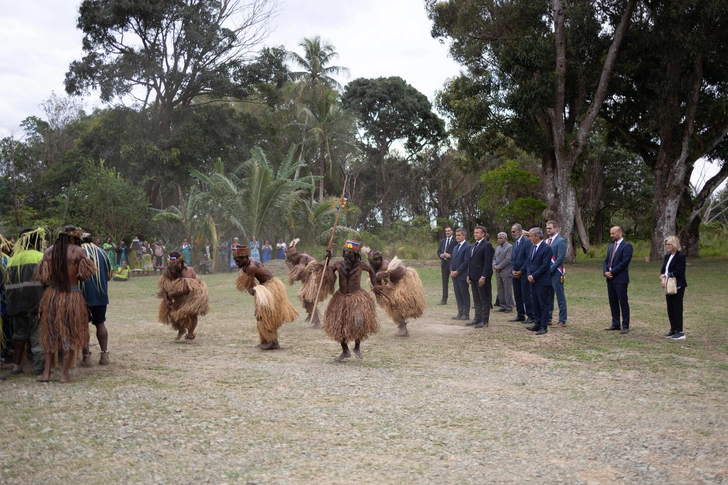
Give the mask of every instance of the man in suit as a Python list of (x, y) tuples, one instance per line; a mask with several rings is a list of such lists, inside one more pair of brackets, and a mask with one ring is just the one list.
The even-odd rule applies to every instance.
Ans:
[(442, 288), (443, 288), (442, 298), (439, 305), (446, 305), (448, 298), (448, 290), (450, 275), (451, 252), (455, 245), (456, 241), (451, 227), (445, 227), (445, 237), (440, 241), (437, 253), (441, 261)]
[(532, 299), (531, 299), (535, 323), (531, 326), (527, 327), (528, 330), (536, 332), (536, 335), (543, 335), (547, 333), (549, 316), (548, 301), (551, 285), (550, 267), (553, 254), (550, 246), (543, 241), (543, 233), (541, 228), (532, 228), (529, 232), (532, 245), (529, 258), (527, 262), (527, 278), (531, 286)]
[(555, 296), (559, 309), (558, 322), (553, 327), (565, 327), (567, 320), (567, 307), (564, 290), (565, 271), (564, 264), (567, 248), (566, 241), (559, 234), (559, 226), (555, 221), (551, 220), (546, 223), (546, 231), (549, 237), (546, 241), (551, 248), (553, 253), (550, 270), (552, 291), (549, 297), (549, 323), (553, 322), (554, 300)]
[(511, 272), (513, 276), (513, 289), (517, 313), (516, 317), (511, 322), (519, 322), (532, 323), (534, 322), (531, 304), (531, 284), (527, 281), (526, 264), (529, 257), (532, 245), (527, 235), (523, 233), (521, 224), (515, 223), (511, 229), (511, 233), (514, 240), (511, 259)]
[[(633, 249), (630, 243), (623, 239), (623, 232), (620, 226), (615, 226), (610, 229), (610, 237), (613, 242), (609, 247), (603, 265), (603, 273), (606, 278), (610, 308), (612, 317), (611, 326), (603, 329), (609, 331), (615, 331), (619, 330), (621, 334), (629, 333), (630, 311), (627, 292), (629, 281), (628, 267), (631, 261)], [(620, 329), (620, 308), (622, 320)]]
[(498, 298), (501, 307), (499, 312), (513, 312), (513, 291), (512, 289), (513, 275), (511, 271), (512, 245), (507, 242), (507, 235), (504, 231), (497, 234), (498, 245), (496, 248), (492, 264), (496, 275)]
[(468, 271), (468, 266), (470, 259), (470, 247), (466, 240), (466, 231), (462, 228), (458, 228), (455, 235), (456, 243), (452, 250), (452, 255), (450, 263), (451, 273), (458, 310), (458, 315), (452, 319), (459, 320), (469, 320), (470, 298), (467, 281)]
[(486, 232), (484, 226), (477, 226), (474, 230), (474, 236), (476, 241), (470, 248), (470, 259), (468, 267), (468, 275), (467, 282), (471, 287), (475, 310), (475, 314), (474, 319), (466, 324), (475, 328), (482, 328), (488, 325), (492, 299), (492, 285), (491, 281), (493, 272), (492, 265), (494, 253), (493, 247), (489, 242), (485, 240)]

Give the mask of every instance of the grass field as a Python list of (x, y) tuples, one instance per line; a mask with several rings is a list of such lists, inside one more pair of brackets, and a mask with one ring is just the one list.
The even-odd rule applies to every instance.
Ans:
[[(728, 258), (689, 261), (685, 302), (685, 342), (662, 339), (669, 327), (659, 278), (660, 264), (633, 260), (629, 293), (633, 320), (628, 336), (601, 330), (611, 322), (600, 260), (581, 260), (567, 267), (566, 293), (569, 315), (567, 327), (538, 338), (500, 312), (492, 315), (490, 328), (476, 330), (449, 319), (456, 313), (452, 286), (449, 306), (437, 306), (441, 293), (438, 263), (412, 261), (423, 279), (428, 306), (424, 317), (409, 324), (410, 338), (394, 338), (396, 328), (381, 312), (382, 331), (363, 343), (364, 360), (332, 361), (341, 349), (321, 331), (308, 328), (303, 315), (280, 330), (281, 351), (258, 351), (251, 296), (235, 291), (232, 274), (206, 276), (213, 310), (201, 320), (193, 346), (173, 341), (175, 332), (157, 322), (156, 277), (145, 277), (111, 285), (108, 318), (111, 366), (75, 370), (76, 383), (61, 385), (55, 372), (51, 384), (39, 384), (28, 373), (0, 382), (0, 409), (5, 437), (0, 452), (0, 483), (24, 484), (45, 483), (313, 483), (726, 483), (728, 479), (728, 324), (725, 319)], [(289, 297), (298, 309), (297, 286), (289, 287)], [(286, 271), (278, 261), (270, 267), (282, 278)]]

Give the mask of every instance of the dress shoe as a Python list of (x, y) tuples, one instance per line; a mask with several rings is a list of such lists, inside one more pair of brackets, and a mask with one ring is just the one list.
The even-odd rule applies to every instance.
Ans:
[(540, 327), (535, 325), (530, 326), (525, 328), (530, 331), (534, 331), (535, 332), (540, 330)]
[(566, 323), (564, 322), (559, 322), (553, 326), (556, 328), (562, 328), (566, 326)]
[(604, 328), (605, 331), (620, 331), (620, 327), (616, 326), (612, 326)]
[(533, 318), (529, 317), (526, 322), (527, 323), (535, 323), (535, 320)]
[(459, 320), (461, 316), (462, 315), (457, 315), (453, 317), (450, 318), (454, 320)]
[(505, 312), (507, 311), (506, 308), (500, 308), (500, 309), (496, 311), (500, 312)]
[(543, 328), (537, 331), (535, 335), (543, 335), (547, 334), (547, 329)]
[(549, 326), (552, 326), (553, 325), (551, 321), (547, 322), (548, 327)]
[(464, 321), (469, 320), (470, 320), (470, 317), (468, 316), (462, 315), (464, 316), (457, 317), (456, 320)]
[(465, 325), (468, 326), (472, 326), (477, 325), (480, 321), (481, 320), (474, 319), (473, 320), (466, 323)]
[(512, 322), (524, 322), (526, 321), (525, 317), (517, 317), (508, 321)]
[(629, 328), (622, 328), (624, 329), (620, 330), (620, 334), (625, 334), (629, 333)]
[(481, 322), (476, 325), (473, 327), (477, 329), (487, 327), (488, 325), (488, 323), (486, 322)]
[(438, 305), (447, 305), (447, 301), (445, 300), (443, 300), (439, 302)]

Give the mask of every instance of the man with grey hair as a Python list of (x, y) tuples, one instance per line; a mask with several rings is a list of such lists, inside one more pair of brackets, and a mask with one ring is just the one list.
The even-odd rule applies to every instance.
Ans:
[(531, 326), (527, 327), (528, 330), (536, 332), (536, 335), (543, 335), (547, 333), (549, 316), (548, 297), (550, 295), (551, 279), (550, 271), (551, 259), (553, 255), (551, 247), (543, 242), (543, 233), (541, 229), (536, 227), (529, 231), (532, 247), (527, 264), (527, 278), (531, 285), (532, 297), (531, 299), (535, 323)]
[(507, 234), (504, 232), (499, 232), (497, 236), (498, 245), (495, 250), (492, 265), (496, 276), (498, 299), (501, 307), (499, 312), (513, 312), (513, 293), (512, 288), (513, 276), (511, 270), (512, 246), (507, 240)]
[(513, 289), (517, 315), (512, 321), (514, 322), (533, 323), (533, 315), (531, 305), (531, 291), (530, 284), (527, 279), (526, 268), (526, 263), (530, 254), (531, 246), (527, 231), (523, 231), (521, 224), (515, 223), (511, 229), (511, 233), (514, 240), (512, 247), (511, 268), (511, 272), (513, 276)]

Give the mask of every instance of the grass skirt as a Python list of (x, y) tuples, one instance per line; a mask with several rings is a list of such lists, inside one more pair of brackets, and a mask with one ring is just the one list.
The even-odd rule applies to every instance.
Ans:
[(206, 315), (210, 311), (207, 285), (203, 282), (190, 278), (180, 278), (171, 280), (162, 275), (158, 282), (158, 288), (168, 293), (173, 292), (184, 291), (187, 287), (190, 292), (174, 299), (173, 309), (170, 310), (165, 304), (164, 299), (160, 303), (158, 317), (160, 322), (172, 326), (176, 331), (188, 330), (193, 321), (193, 317)]
[(278, 337), (277, 331), (284, 322), (293, 322), (298, 316), (298, 312), (291, 304), (287, 296), (285, 285), (277, 278), (272, 278), (264, 283), (256, 286), (254, 278), (241, 271), (236, 281), (236, 286), (239, 291), (246, 291), (251, 288), (255, 287), (255, 313), (259, 335), (261, 343), (277, 341)]
[(83, 294), (77, 289), (68, 292), (60, 291), (48, 286), (44, 293), (39, 306), (40, 330), (41, 344), (45, 352), (55, 352), (62, 350), (82, 349), (89, 341), (88, 312)]
[[(323, 272), (323, 263), (312, 261), (306, 266), (305, 271), (306, 275), (301, 280), (303, 283), (297, 295), (299, 300), (303, 303), (314, 303), (318, 290), (318, 302), (324, 301), (329, 295), (333, 293), (334, 287), (334, 280), (325, 280), (323, 286), (321, 283)], [(319, 291), (319, 285), (321, 285), (321, 290)]]
[(412, 268), (407, 268), (405, 275), (394, 286), (390, 283), (382, 288), (382, 292), (376, 295), (377, 302), (386, 312), (395, 323), (410, 318), (418, 318), (422, 316), (426, 306), (422, 282), (416, 270)]
[(337, 291), (331, 299), (325, 312), (323, 328), (329, 338), (337, 342), (358, 340), (363, 341), (370, 335), (379, 331), (379, 325), (377, 319), (376, 308), (373, 300), (365, 290), (360, 289), (353, 294), (345, 295)]
[(289, 285), (293, 285), (297, 281), (302, 281), (308, 278), (308, 274), (305, 270), (307, 265), (299, 264), (295, 265), (289, 264), (287, 260), (286, 263), (289, 265), (288, 282)]

